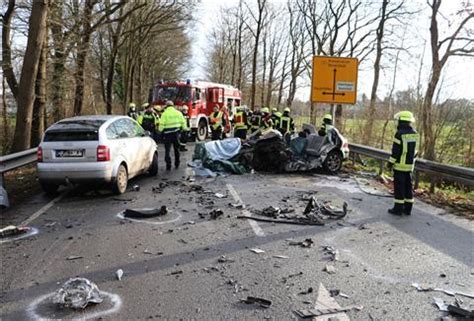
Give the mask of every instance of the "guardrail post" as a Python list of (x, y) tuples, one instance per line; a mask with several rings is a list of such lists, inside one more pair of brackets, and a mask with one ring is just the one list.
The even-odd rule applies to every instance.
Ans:
[(382, 176), (384, 171), (384, 165), (385, 163), (382, 159), (380, 162), (379, 175)]
[(4, 176), (3, 172), (1, 173), (0, 174), (0, 187), (4, 187)]
[(435, 188), (437, 180), (437, 177), (434, 175), (430, 175), (430, 188), (429, 190), (430, 194), (431, 194), (435, 192)]

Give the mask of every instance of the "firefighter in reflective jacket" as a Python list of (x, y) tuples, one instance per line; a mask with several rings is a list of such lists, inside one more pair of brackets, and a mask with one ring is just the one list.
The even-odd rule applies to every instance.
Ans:
[(400, 215), (405, 214), (410, 216), (414, 201), (412, 187), (412, 174), (416, 157), (419, 139), (419, 135), (411, 125), (415, 121), (412, 113), (408, 111), (401, 111), (394, 116), (398, 121), (397, 131), (394, 138), (393, 143), (391, 156), (389, 160), (391, 166), (394, 172), (394, 207), (388, 210), (389, 214)]
[(285, 107), (283, 115), (280, 116), (277, 122), (276, 128), (281, 132), (284, 138), (286, 143), (289, 144), (291, 140), (291, 134), (293, 133), (295, 129), (294, 125), (294, 121), (292, 117), (290, 117), (290, 113), (291, 111), (289, 107)]
[(218, 140), (222, 139), (223, 128), (225, 125), (224, 115), (223, 111), (218, 107), (220, 106), (214, 106), (214, 111), (210, 118), (211, 128), (211, 139), (214, 140)]
[(245, 140), (247, 135), (247, 115), (243, 107), (237, 107), (233, 118), (234, 132), (234, 137), (239, 138), (243, 140)]
[(151, 106), (147, 105), (147, 107), (144, 112), (138, 116), (137, 121), (142, 127), (145, 130), (150, 132), (151, 133), (151, 137), (156, 141), (157, 141), (157, 129), (159, 121), (159, 119)]
[(273, 127), (273, 124), (270, 112), (268, 107), (264, 107), (263, 109), (262, 107), (262, 116), (260, 124), (260, 129), (261, 127), (262, 131)]
[(323, 117), (323, 123), (321, 127), (318, 132), (319, 136), (325, 136), (329, 131), (329, 130), (333, 128), (332, 117), (332, 115), (330, 114), (325, 114)]
[(136, 106), (133, 102), (129, 104), (129, 110), (127, 114), (127, 115), (135, 120), (137, 120), (138, 116), (138, 114), (136, 110)]
[(253, 112), (250, 122), (251, 126), (250, 128), (252, 134), (253, 133), (260, 129), (261, 125), (262, 118), (262, 114), (258, 108), (256, 108)]
[(281, 111), (280, 113), (277, 108), (273, 107), (272, 110), (271, 118), (274, 125), (275, 126), (277, 126), (279, 120), (282, 115)]
[(286, 107), (284, 111), (283, 115), (280, 116), (277, 122), (277, 128), (284, 136), (286, 133), (290, 133), (294, 131), (294, 121), (292, 117), (290, 117), (290, 112), (291, 112), (290, 108)]
[(171, 158), (170, 154), (171, 150), (172, 145), (174, 149), (175, 162), (174, 163), (176, 168), (178, 168), (180, 164), (180, 151), (179, 136), (181, 131), (187, 130), (186, 121), (183, 115), (180, 111), (176, 110), (172, 101), (166, 101), (166, 107), (161, 117), (159, 124), (159, 130), (162, 134), (165, 147), (165, 154), (166, 170), (171, 170)]

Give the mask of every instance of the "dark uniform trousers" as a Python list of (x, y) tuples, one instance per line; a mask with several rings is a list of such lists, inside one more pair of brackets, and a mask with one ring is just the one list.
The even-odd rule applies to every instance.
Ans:
[(403, 171), (394, 170), (394, 188), (395, 208), (394, 206), (395, 211), (401, 212), (403, 211), (407, 213), (411, 213), (413, 205), (413, 200), (412, 177), (412, 173)]
[(234, 133), (234, 137), (237, 138), (241, 138), (239, 139), (245, 140), (247, 135), (247, 129), (245, 128), (238, 128), (240, 129), (235, 129)]
[(165, 160), (167, 168), (170, 168), (172, 163), (171, 160), (170, 151), (171, 153), (171, 149), (172, 145), (174, 149), (175, 165), (177, 167), (178, 167), (180, 163), (180, 149), (179, 136), (180, 132), (178, 131), (173, 131), (175, 132), (164, 133), (163, 138), (164, 143), (165, 147)]

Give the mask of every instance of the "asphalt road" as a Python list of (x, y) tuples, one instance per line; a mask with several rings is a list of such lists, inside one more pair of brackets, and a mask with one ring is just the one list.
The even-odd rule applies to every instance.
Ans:
[[(107, 191), (93, 191), (77, 188), (68, 192), (54, 202), (43, 195), (32, 196), (28, 202), (2, 213), (2, 226), (10, 223), (17, 224), (30, 218), (30, 226), (38, 228), (38, 234), (21, 240), (1, 244), (1, 320), (67, 319), (78, 318), (109, 320), (161, 319), (230, 320), (234, 319), (279, 320), (298, 319), (293, 311), (318, 307), (359, 306), (363, 308), (336, 315), (339, 320), (433, 320), (444, 315), (432, 303), (435, 296), (451, 304), (453, 297), (440, 292), (418, 292), (411, 284), (415, 282), (436, 287), (474, 294), (474, 223), (417, 201), (412, 217), (393, 217), (385, 212), (392, 204), (391, 198), (370, 195), (359, 188), (379, 194), (387, 191), (376, 190), (350, 175), (298, 174), (287, 175), (263, 174), (232, 175), (214, 178), (193, 177), (191, 170), (186, 168), (165, 172), (161, 161), (159, 175), (155, 178), (143, 176), (133, 180), (129, 185), (138, 184), (141, 191), (129, 191), (118, 198)], [(306, 203), (300, 199), (305, 194), (313, 194), (319, 199), (340, 206), (345, 200), (351, 209), (346, 218), (320, 226), (303, 226), (256, 222), (236, 217), (269, 206), (289, 206), (301, 213)], [(50, 303), (50, 296), (68, 279), (75, 276), (85, 277), (96, 283), (105, 297), (104, 302), (79, 311), (57, 308)], [(116, 215), (127, 208), (153, 208), (165, 205), (171, 210), (167, 216), (143, 221), (124, 220)], [(272, 301), (270, 308), (240, 302), (249, 295)], [(338, 261), (329, 261), (323, 246), (330, 246), (339, 251)], [(290, 245), (290, 240), (300, 241), (311, 238), (315, 245), (308, 248)], [(216, 220), (210, 220), (207, 214), (218, 207), (225, 213)], [(159, 194), (151, 190), (161, 182), (169, 183)], [(326, 290), (338, 290), (345, 295), (328, 298)], [(240, 200), (246, 205), (245, 211), (231, 206)], [(335, 267), (334, 274), (323, 271), (328, 264)], [(124, 273), (122, 280), (117, 280), (116, 272), (120, 268)], [(194, 191), (191, 185), (201, 185), (205, 191)], [(474, 299), (460, 296), (466, 304), (471, 304)], [(259, 254), (250, 251), (255, 248), (264, 250)], [(223, 193), (225, 198), (217, 198), (214, 193)], [(186, 180), (186, 186), (172, 183)], [(68, 260), (73, 255), (81, 258)], [(184, 159), (192, 157), (189, 151)]]

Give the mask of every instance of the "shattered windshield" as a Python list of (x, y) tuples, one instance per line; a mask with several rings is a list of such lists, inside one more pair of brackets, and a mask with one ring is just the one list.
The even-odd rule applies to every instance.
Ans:
[(172, 100), (173, 102), (180, 101), (187, 101), (191, 100), (191, 88), (189, 87), (177, 86), (168, 86), (166, 87), (159, 87), (155, 94), (154, 100), (161, 101)]

